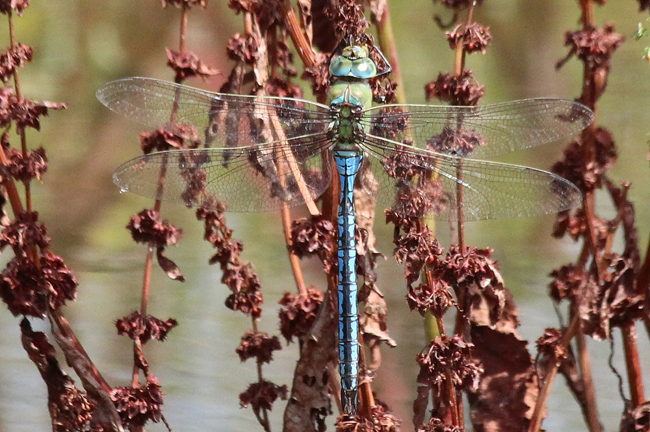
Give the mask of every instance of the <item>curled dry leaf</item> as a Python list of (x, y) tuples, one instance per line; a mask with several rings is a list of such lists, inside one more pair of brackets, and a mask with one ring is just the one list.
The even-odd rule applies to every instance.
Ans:
[(170, 279), (179, 281), (184, 283), (185, 279), (180, 269), (175, 263), (175, 262), (168, 258), (164, 254), (164, 247), (157, 247), (156, 250), (156, 254), (157, 260), (159, 264), (163, 271), (167, 274)]
[(91, 420), (93, 416), (93, 405), (89, 400), (85, 392), (80, 391), (75, 385), (73, 380), (61, 369), (56, 358), (56, 350), (49, 342), (47, 336), (41, 332), (34, 332), (28, 320), (24, 318), (20, 325), (22, 334), (21, 338), (23, 346), (29, 357), (37, 367), (48, 389), (48, 405), (54, 432), (59, 432), (85, 430), (91, 430)]

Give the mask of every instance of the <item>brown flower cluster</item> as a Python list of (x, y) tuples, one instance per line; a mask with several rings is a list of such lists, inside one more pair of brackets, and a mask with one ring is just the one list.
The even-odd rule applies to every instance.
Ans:
[(23, 11), (29, 6), (29, 0), (0, 0), (0, 13), (5, 14), (10, 14), (15, 11), (18, 16), (22, 16)]
[(550, 276), (554, 279), (549, 286), (549, 293), (555, 302), (559, 302), (564, 299), (570, 299), (575, 300), (581, 298), (587, 285), (592, 285), (596, 282), (589, 277), (587, 271), (582, 267), (575, 264), (569, 264), (551, 272)]
[(569, 354), (566, 347), (562, 346), (562, 341), (563, 333), (557, 329), (551, 328), (547, 328), (544, 333), (536, 342), (537, 350), (539, 354), (547, 357), (554, 362), (560, 362), (567, 358), (568, 354)]
[(252, 65), (258, 61), (258, 52), (260, 43), (254, 34), (246, 35), (242, 35), (238, 33), (231, 37), (228, 42), (227, 51), (228, 56), (231, 60), (242, 63)]
[(291, 252), (301, 258), (313, 255), (317, 255), (323, 264), (326, 273), (329, 273), (335, 258), (333, 255), (334, 246), (336, 239), (333, 224), (328, 220), (320, 216), (311, 216), (307, 219), (300, 219), (292, 221), (291, 232)]
[(216, 69), (211, 68), (206, 65), (193, 53), (182, 53), (166, 48), (168, 61), (167, 64), (175, 73), (175, 82), (181, 82), (186, 79), (191, 77), (198, 76), (204, 79), (219, 73)]
[(330, 21), (334, 23), (334, 30), (337, 37), (340, 41), (344, 37), (349, 36), (356, 41), (360, 41), (370, 24), (365, 17), (363, 6), (359, 3), (353, 0), (331, 0), (325, 8), (325, 15)]
[(149, 133), (144, 131), (140, 136), (141, 150), (146, 154), (156, 151), (166, 151), (170, 150), (194, 148), (198, 147), (201, 143), (197, 136), (195, 128), (192, 126), (180, 124), (174, 124), (172, 131), (161, 129)]
[(437, 395), (442, 394), (448, 381), (457, 389), (476, 390), (482, 370), (472, 359), (471, 353), (473, 345), (462, 340), (457, 334), (450, 338), (442, 338), (438, 337), (432, 340), (427, 351), (417, 356), (417, 362), (421, 367), (416, 381), (423, 386), (418, 391), (419, 396), (415, 403), (417, 405), (421, 398), (428, 400), (428, 395), (431, 390)]
[(407, 285), (411, 288), (413, 283), (419, 280), (421, 272), (425, 265), (434, 263), (443, 252), (443, 249), (435, 237), (435, 233), (426, 225), (420, 230), (412, 229), (397, 239), (394, 251), (394, 255), (398, 263), (405, 263), (405, 275)]
[(288, 342), (292, 341), (294, 336), (299, 339), (305, 336), (311, 328), (315, 320), (325, 295), (320, 291), (312, 287), (308, 289), (307, 294), (305, 295), (285, 293), (279, 303), (282, 307), (279, 313), (281, 334)]
[(25, 315), (43, 318), (50, 309), (58, 309), (68, 300), (74, 300), (76, 296), (77, 281), (73, 274), (65, 265), (61, 258), (48, 252), (40, 257), (38, 266), (28, 258), (16, 256), (9, 263), (2, 273), (0, 283), (0, 296), (14, 315)]
[(492, 37), (489, 31), (489, 27), (485, 27), (475, 22), (468, 25), (462, 24), (458, 25), (451, 31), (446, 33), (447, 39), (451, 48), (455, 50), (458, 44), (462, 42), (463, 50), (467, 53), (479, 52), (485, 54), (486, 48)]
[(131, 218), (127, 228), (131, 233), (133, 240), (138, 243), (147, 244), (152, 244), (158, 248), (176, 244), (182, 235), (182, 230), (176, 228), (167, 221), (160, 221), (158, 212), (151, 209), (145, 209)]
[[(15, 255), (2, 272), (0, 282), (0, 296), (14, 315), (20, 314), (38, 317), (43, 317), (51, 309), (58, 309), (68, 300), (74, 300), (76, 296), (77, 281), (73, 274), (66, 266), (61, 258), (48, 252), (50, 239), (44, 226), (38, 222), (38, 214), (34, 212), (19, 214), (15, 220), (3, 229), (0, 235), (0, 250), (7, 246), (11, 247)], [(38, 257), (38, 263), (33, 261), (34, 256)]]
[(256, 358), (259, 363), (270, 363), (273, 359), (273, 351), (280, 350), (281, 346), (279, 339), (275, 336), (271, 337), (266, 333), (260, 332), (256, 332), (252, 330), (247, 330), (241, 338), (241, 342), (236, 351), (239, 356), (241, 361), (243, 362), (250, 358)]
[(283, 399), (283, 400), (287, 398), (288, 390), (286, 386), (278, 386), (271, 382), (264, 380), (260, 382), (250, 384), (247, 390), (239, 395), (240, 401), (240, 405), (245, 408), (251, 405), (254, 412), (257, 417), (260, 418), (260, 410), (270, 411), (274, 402), (279, 398)]
[(173, 319), (161, 320), (149, 315), (142, 315), (139, 311), (134, 311), (129, 315), (121, 319), (117, 320), (115, 324), (119, 335), (128, 335), (131, 340), (140, 340), (143, 344), (152, 339), (160, 341), (164, 341), (167, 335), (172, 329), (178, 325), (177, 321)]
[(377, 404), (371, 407), (370, 417), (358, 416), (352, 417), (344, 415), (337, 419), (336, 428), (336, 432), (398, 432), (400, 423), (396, 417), (389, 413), (385, 407), (381, 404)]
[(603, 261), (607, 265), (603, 280), (597, 290), (590, 290), (585, 294), (584, 305), (581, 312), (584, 332), (599, 340), (610, 339), (612, 328), (625, 325), (643, 317), (645, 295), (636, 292), (636, 278), (638, 270), (630, 260), (617, 254), (611, 253), (603, 256)]
[(309, 65), (305, 66), (301, 79), (312, 82), (312, 90), (315, 96), (322, 98), (326, 97), (329, 87), (329, 58), (322, 53), (316, 53), (316, 61), (313, 66)]
[(463, 128), (459, 130), (445, 126), (440, 134), (435, 135), (427, 141), (427, 148), (430, 150), (459, 157), (467, 157), (473, 152), (476, 147), (480, 147), (486, 144), (481, 135), (473, 131)]
[(176, 228), (167, 221), (160, 221), (158, 212), (151, 209), (146, 209), (131, 217), (127, 228), (131, 233), (132, 237), (135, 242), (151, 245), (156, 248), (156, 256), (159, 264), (171, 279), (180, 281), (184, 281), (184, 277), (176, 264), (164, 255), (165, 246), (176, 244), (182, 235), (182, 230)]
[[(386, 223), (394, 223), (397, 227), (401, 227), (406, 231), (412, 226), (418, 224), (417, 220), (428, 215), (438, 215), (443, 213), (448, 207), (447, 197), (444, 193), (438, 180), (425, 180), (429, 177), (419, 176), (416, 185), (403, 181), (397, 192), (396, 203), (394, 206), (386, 210)], [(409, 175), (407, 171), (398, 168), (397, 173), (403, 173)], [(395, 231), (395, 236), (399, 235), (399, 231)]]
[(27, 256), (27, 248), (32, 247), (38, 247), (42, 249), (47, 249), (50, 243), (50, 239), (47, 235), (47, 228), (42, 223), (38, 222), (38, 212), (24, 212), (18, 216), (5, 227), (0, 235), (0, 251), (3, 251), (7, 246), (11, 247), (16, 256)]
[[(572, 239), (577, 240), (585, 236), (589, 235), (589, 227), (584, 209), (579, 209), (572, 215), (568, 210), (559, 214), (554, 225), (553, 236), (557, 238), (561, 238), (565, 235), (569, 235)], [(595, 236), (595, 243), (598, 249), (604, 248), (610, 233), (611, 226), (605, 219), (595, 216), (591, 218), (591, 229)]]
[(427, 100), (437, 98), (442, 101), (448, 102), (452, 105), (459, 106), (476, 106), (479, 100), (484, 94), (484, 86), (478, 84), (472, 75), (472, 70), (464, 70), (460, 75), (444, 74), (439, 74), (436, 80), (425, 85), (425, 92)]
[(556, 64), (556, 68), (562, 67), (571, 57), (576, 56), (584, 62), (589, 74), (593, 81), (591, 86), (593, 93), (591, 96), (591, 101), (597, 100), (604, 91), (607, 83), (607, 77), (611, 64), (611, 58), (613, 54), (620, 46), (624, 40), (622, 36), (614, 31), (613, 25), (609, 24), (602, 28), (590, 28), (573, 32), (565, 32), (565, 46), (569, 47), (569, 51), (566, 57)]
[(464, 428), (458, 427), (459, 426), (446, 425), (440, 418), (432, 417), (427, 424), (421, 425), (418, 427), (417, 432), (464, 432)]
[(8, 161), (4, 166), (5, 170), (15, 179), (20, 181), (26, 183), (35, 178), (41, 180), (43, 175), (47, 170), (48, 166), (47, 164), (48, 160), (43, 147), (34, 150), (28, 150), (27, 154), (23, 155), (14, 148), (9, 148), (5, 151), (7, 156)]
[(18, 67), (23, 67), (26, 62), (31, 62), (33, 55), (33, 48), (22, 44), (17, 44), (13, 47), (11, 47), (0, 53), (0, 78), (3, 82), (7, 83)]
[(149, 375), (147, 379), (147, 384), (143, 386), (133, 387), (118, 387), (113, 390), (111, 397), (116, 407), (124, 428), (131, 430), (137, 430), (141, 428), (150, 420), (154, 422), (158, 422), (162, 415), (163, 395), (156, 377)]
[(197, 219), (204, 221), (204, 239), (210, 243), (217, 251), (210, 260), (210, 264), (218, 263), (223, 273), (221, 281), (231, 290), (232, 294), (227, 298), (225, 303), (228, 308), (240, 311), (255, 318), (260, 317), (263, 298), (261, 291), (261, 283), (258, 276), (253, 269), (250, 263), (245, 264), (241, 262), (240, 254), (243, 249), (241, 242), (232, 239), (232, 230), (227, 228), (224, 215), (225, 207), (222, 203), (214, 203), (206, 200), (201, 207), (196, 210)]
[(625, 410), (621, 422), (620, 431), (623, 432), (644, 432), (650, 430), (650, 402), (644, 402), (632, 409), (629, 403)]
[(400, 133), (406, 130), (408, 126), (409, 114), (398, 107), (391, 107), (387, 108), (381, 108), (378, 113), (372, 116), (372, 120), (370, 134), (396, 141)]
[(583, 145), (576, 141), (572, 142), (565, 150), (563, 160), (554, 164), (552, 170), (557, 174), (565, 178), (575, 184), (581, 191), (589, 191), (602, 187), (604, 178), (607, 171), (616, 161), (618, 156), (611, 132), (600, 127), (595, 130), (591, 136), (594, 155), (592, 159), (587, 160)]
[(63, 109), (67, 108), (67, 104), (44, 101), (40, 103), (30, 99), (20, 98), (16, 96), (12, 87), (3, 87), (0, 91), (0, 127), (6, 127), (13, 122), (16, 125), (17, 133), (22, 134), (25, 128), (30, 127), (40, 131), (40, 124), (39, 117), (48, 115), (48, 109)]

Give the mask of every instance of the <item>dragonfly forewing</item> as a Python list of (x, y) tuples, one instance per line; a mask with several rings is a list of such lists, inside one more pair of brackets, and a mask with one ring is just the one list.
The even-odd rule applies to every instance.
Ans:
[(475, 107), (417, 105), (388, 105), (372, 107), (364, 111), (364, 123), (368, 125), (374, 135), (400, 142), (406, 142), (415, 147), (464, 158), (487, 158), (560, 140), (574, 135), (587, 127), (593, 120), (593, 113), (585, 105), (566, 100), (546, 98), (537, 98)]
[(155, 79), (134, 77), (110, 82), (101, 87), (97, 92), (97, 98), (107, 107), (133, 121), (154, 128), (161, 128), (177, 135), (180, 128), (193, 128), (203, 146), (218, 148), (239, 147), (265, 144), (269, 142), (264, 134), (260, 122), (270, 124), (275, 118), (287, 139), (326, 132), (332, 120), (332, 112), (328, 106), (299, 99), (213, 93), (199, 89)]

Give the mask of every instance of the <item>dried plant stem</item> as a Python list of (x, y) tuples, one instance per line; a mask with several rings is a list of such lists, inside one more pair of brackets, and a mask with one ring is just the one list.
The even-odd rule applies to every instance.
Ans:
[[(577, 334), (575, 335), (578, 349), (581, 376), (584, 384), (586, 401), (584, 408), (588, 427), (590, 432), (600, 432), (602, 428), (599, 421), (594, 385), (591, 370), (591, 363), (590, 354), (586, 342), (585, 335), (581, 328), (578, 328)], [(577, 310), (575, 315), (579, 316)]]
[(636, 408), (645, 401), (644, 391), (642, 378), (642, 374), (637, 343), (637, 337), (635, 324), (631, 322), (621, 328), (623, 336), (623, 341), (626, 364), (630, 390), (631, 394), (632, 409)]
[[(555, 359), (550, 369), (543, 378), (542, 385), (537, 398), (536, 403), (529, 427), (528, 432), (538, 432), (541, 427), (543, 416), (548, 398), (561, 361), (560, 359)], [(578, 314), (574, 314), (569, 325), (565, 330), (559, 345), (563, 350), (567, 350), (572, 339), (578, 333), (580, 325), (580, 318)]]
[(306, 67), (312, 67), (316, 65), (316, 57), (312, 47), (300, 26), (298, 18), (297, 18), (289, 0), (283, 0), (280, 4), (289, 33), (299, 56)]
[[(360, 406), (359, 415), (368, 419), (372, 418), (372, 407), (376, 404), (369, 380), (364, 382), (359, 385), (359, 394)], [(359, 347), (359, 363), (363, 365), (367, 364), (363, 340), (363, 335), (360, 333), (358, 337)]]
[(387, 56), (388, 62), (392, 65), (391, 79), (397, 86), (395, 92), (396, 102), (399, 104), (407, 104), (402, 74), (400, 70), (394, 33), (390, 16), (388, 4), (384, 3), (383, 7), (377, 18), (376, 26), (379, 45), (382, 51)]
[[(299, 262), (299, 257), (293, 252), (289, 251), (289, 259), (296, 284), (299, 294), (306, 295), (307, 291), (302, 271)], [(285, 241), (289, 250), (292, 243), (291, 240), (291, 218), (289, 209), (284, 206), (281, 210), (281, 215), (283, 228), (283, 232), (285, 237)]]
[[(23, 213), (24, 211), (14, 180), (11, 176), (7, 176), (4, 186), (6, 190), (15, 217)], [(3, 166), (7, 166), (8, 160), (4, 151), (4, 149), (0, 144), (0, 162)]]
[(188, 18), (187, 9), (187, 3), (183, 2), (182, 5), (180, 25), (179, 48), (180, 53), (185, 53), (186, 44), (187, 22)]
[[(636, 282), (637, 292), (643, 294), (645, 298), (644, 303), (644, 310), (650, 310), (650, 239), (649, 241), (645, 256), (645, 259), (639, 270), (639, 273)], [(643, 319), (646, 330), (646, 332), (650, 334), (650, 314), (648, 313), (643, 314)]]

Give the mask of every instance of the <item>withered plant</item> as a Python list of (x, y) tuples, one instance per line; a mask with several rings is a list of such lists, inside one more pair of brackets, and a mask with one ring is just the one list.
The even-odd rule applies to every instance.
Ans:
[[(337, 431), (397, 431), (400, 427), (424, 432), (491, 431), (540, 431), (546, 403), (557, 372), (562, 373), (581, 408), (589, 431), (601, 431), (586, 339), (611, 340), (620, 332), (625, 350), (629, 396), (621, 395), (625, 402), (620, 431), (648, 431), (650, 416), (643, 389), (635, 323), (641, 319), (650, 332), (648, 288), (650, 277), (650, 248), (644, 260), (639, 249), (633, 204), (627, 199), (630, 183), (618, 183), (606, 174), (617, 158), (612, 134), (595, 123), (566, 148), (564, 158), (553, 170), (578, 186), (584, 195), (583, 207), (558, 215), (553, 236), (569, 236), (583, 247), (575, 262), (553, 271), (549, 292), (554, 303), (566, 304), (567, 324), (548, 330), (537, 340), (538, 357), (531, 356), (527, 343), (518, 333), (519, 313), (488, 248), (471, 247), (466, 240), (462, 206), (458, 206), (451, 244), (445, 250), (436, 237), (433, 225), (423, 216), (448, 205), (434, 182), (417, 189), (400, 188), (395, 206), (385, 210), (368, 198), (377, 186), (370, 176), (361, 176), (354, 188), (358, 215), (357, 240), (361, 334), (360, 408), (357, 416), (338, 416)], [(3, 194), (13, 209), (13, 218), (3, 215), (0, 248), (10, 247), (15, 255), (1, 275), (0, 295), (12, 314), (21, 317), (22, 344), (48, 386), (48, 403), (54, 431), (143, 429), (147, 422), (167, 421), (162, 413), (164, 389), (146, 358), (144, 345), (152, 339), (163, 341), (178, 323), (174, 318), (160, 319), (147, 314), (154, 260), (173, 281), (184, 282), (183, 272), (165, 251), (180, 240), (183, 232), (162, 218), (162, 200), (132, 216), (127, 227), (134, 241), (146, 245), (140, 308), (115, 322), (118, 332), (133, 339), (133, 370), (130, 384), (113, 387), (106, 382), (81, 346), (60, 309), (66, 301), (75, 299), (76, 280), (61, 258), (51, 253), (48, 233), (31, 204), (31, 180), (46, 173), (45, 150), (28, 150), (25, 128), (39, 129), (39, 116), (65, 105), (26, 99), (20, 91), (18, 70), (33, 57), (32, 49), (16, 42), (12, 22), (28, 5), (28, 0), (0, 2), (0, 11), (9, 18), (10, 47), (0, 54), (0, 76), (6, 84), (0, 95), (3, 132), (1, 152)], [(252, 319), (235, 351), (242, 361), (254, 359), (258, 378), (239, 393), (240, 405), (251, 409), (263, 430), (271, 431), (270, 412), (279, 399), (287, 400), (282, 429), (288, 432), (325, 431), (331, 414), (341, 411), (337, 370), (337, 298), (336, 219), (339, 188), (337, 175), (318, 202), (307, 203), (308, 217), (297, 217), (299, 210), (281, 209), (281, 223), (296, 289), (280, 299), (279, 331), (287, 343), (297, 341), (299, 353), (290, 387), (266, 380), (264, 371), (282, 345), (279, 338), (258, 330), (263, 309), (262, 282), (253, 265), (240, 258), (244, 247), (226, 224), (224, 203), (206, 200), (195, 212), (204, 229), (204, 239), (216, 249), (207, 262), (219, 265), (222, 283), (231, 291), (224, 305)], [(295, 6), (288, 0), (230, 0), (228, 7), (243, 21), (243, 31), (215, 44), (215, 50), (225, 45), (233, 66), (219, 92), (310, 99), (296, 82), (299, 68), (318, 102), (327, 102), (330, 59), (345, 39), (363, 40), (369, 32), (394, 69), (392, 75), (371, 80), (375, 103), (406, 103), (388, 3), (376, 0), (299, 0)], [(380, 346), (397, 344), (388, 333), (387, 308), (376, 272), (380, 254), (375, 245), (374, 213), (384, 211), (386, 223), (394, 225), (395, 260), (404, 266), (407, 305), (426, 318), (422, 349), (409, 367), (419, 369), (411, 426), (395, 418), (371, 385), (381, 363)], [(454, 105), (477, 106), (485, 92), (468, 67), (472, 53), (489, 53), (490, 31), (474, 19), (490, 2), (463, 0), (433, 0), (446, 10), (435, 16), (435, 24), (443, 29), (452, 52), (446, 60), (430, 59), (433, 69), (446, 62), (454, 68), (424, 86), (426, 97)], [(559, 69), (573, 56), (584, 63), (584, 82), (579, 101), (597, 113), (597, 102), (605, 90), (612, 56), (623, 40), (610, 23), (597, 28), (593, 15), (594, 0), (580, 0), (582, 29), (566, 33), (567, 57), (556, 64)], [(177, 84), (192, 78), (208, 79), (219, 73), (185, 47), (191, 11), (209, 7), (207, 0), (162, 0), (162, 5), (179, 9), (179, 46), (167, 51), (167, 63)], [(205, 132), (177, 123), (174, 130), (165, 127), (140, 135), (143, 153), (197, 148)], [(55, 349), (44, 333), (32, 331), (29, 318), (48, 318), (56, 342), (85, 389), (79, 390), (55, 359)], [(441, 134), (429, 142), (429, 150), (453, 147), (463, 154), (484, 143), (479, 136)], [(326, 278), (320, 287), (306, 283), (300, 259), (313, 256), (320, 260)], [(192, 202), (206, 184), (205, 172), (187, 169), (187, 202)], [(595, 214), (597, 189), (606, 190), (617, 215), (609, 221)], [(381, 162), (388, 172), (418, 169), (398, 154)], [(624, 249), (615, 253), (612, 240), (619, 229), (623, 231)], [(167, 173), (163, 165), (157, 187), (163, 191)], [(392, 124), (396, 135), (407, 130), (406, 124)], [(454, 312), (453, 330), (444, 318)], [(650, 8), (648, 1), (641, 1), (641, 11)], [(23, 199), (16, 184), (22, 182)], [(168, 118), (174, 123), (174, 108)]]

